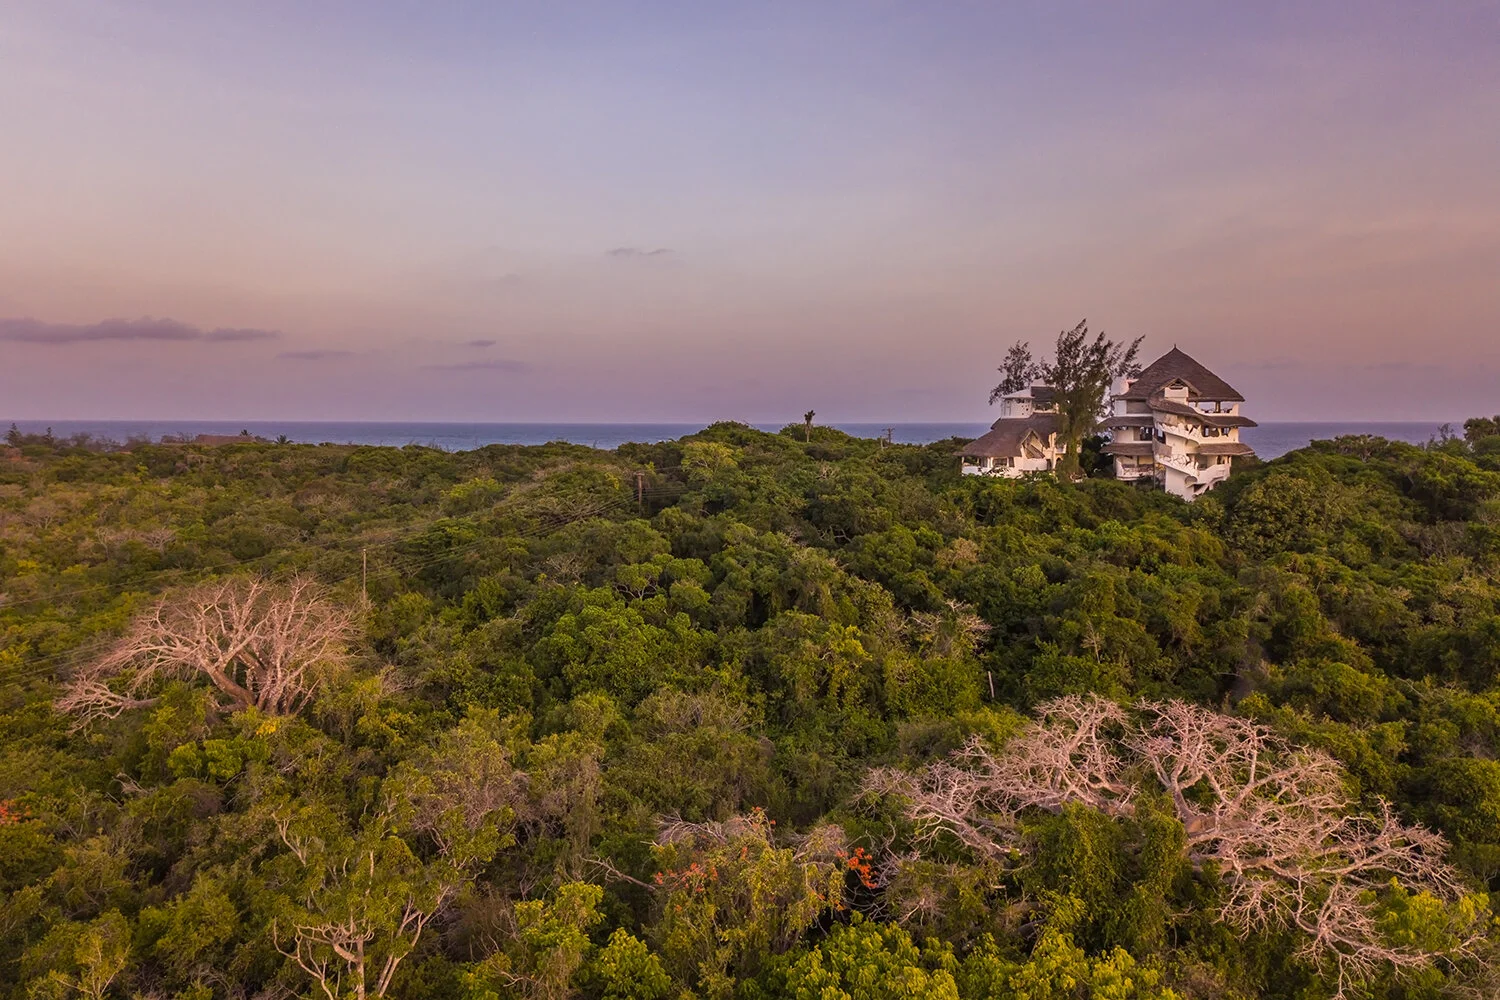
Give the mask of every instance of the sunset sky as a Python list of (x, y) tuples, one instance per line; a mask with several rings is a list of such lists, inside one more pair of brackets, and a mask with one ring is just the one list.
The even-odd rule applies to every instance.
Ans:
[(1177, 344), (1241, 389), (1258, 419), (1450, 419), (1500, 412), (1500, 2), (909, 2), (423, 2), (7, 0), (0, 8), (0, 419), (793, 420), (811, 406), (826, 420), (981, 420), (1004, 348), (1021, 337), (1045, 342), (1083, 317), (1117, 338), (1145, 335), (1148, 358)]

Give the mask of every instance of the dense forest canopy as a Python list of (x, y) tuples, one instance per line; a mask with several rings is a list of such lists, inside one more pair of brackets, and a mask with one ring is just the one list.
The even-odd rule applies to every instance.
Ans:
[(492, 446), (469, 452), (256, 442), (110, 448), (17, 434), (0, 454), (0, 997), (804, 998), (1293, 998), (1495, 996), (1497, 929), (1489, 895), (1500, 883), (1500, 417), (1424, 447), (1346, 437), (1247, 468), (1195, 504), (1115, 481), (959, 477), (951, 443), (892, 447), (812, 426), (812, 414), (777, 435), (724, 423), (677, 442), (619, 448)]

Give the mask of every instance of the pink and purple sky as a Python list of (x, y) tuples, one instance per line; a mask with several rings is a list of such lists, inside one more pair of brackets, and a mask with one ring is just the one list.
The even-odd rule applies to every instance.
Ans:
[(1145, 334), (1148, 358), (1178, 344), (1237, 386), (1259, 419), (1447, 420), (1500, 411), (1500, 2), (888, 2), (423, 2), (7, 0), (0, 8), (0, 416), (7, 419), (794, 420), (812, 406), (823, 420), (980, 420), (1004, 348), (1021, 337), (1045, 342), (1083, 317), (1118, 338)]

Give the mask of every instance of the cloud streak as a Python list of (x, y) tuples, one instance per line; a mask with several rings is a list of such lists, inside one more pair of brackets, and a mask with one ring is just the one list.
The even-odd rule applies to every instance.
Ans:
[(250, 328), (219, 328), (208, 332), (202, 336), (205, 341), (217, 343), (256, 341), (279, 339), (279, 332)]
[(352, 356), (355, 352), (349, 350), (335, 349), (312, 349), (304, 350), (285, 351), (278, 353), (277, 358), (286, 360), (301, 361), (317, 361), (328, 360)]
[(629, 259), (654, 258), (672, 255), (674, 251), (669, 248), (646, 249), (635, 247), (618, 247), (607, 251), (607, 255), (614, 258)]
[(463, 346), (474, 348), (487, 348), (495, 345), (497, 341), (490, 339), (475, 339), (464, 342)]
[(517, 360), (501, 359), (494, 360), (471, 361), (449, 364), (427, 365), (423, 367), (429, 370), (461, 372), (466, 371), (499, 371), (514, 374), (520, 374), (529, 371), (529, 366), (525, 363)]
[(281, 336), (280, 332), (253, 328), (220, 328), (205, 330), (173, 319), (145, 317), (137, 319), (110, 318), (91, 324), (53, 323), (27, 317), (23, 318), (0, 318), (0, 341), (58, 346), (82, 343), (121, 341), (144, 341), (224, 343), (273, 340)]

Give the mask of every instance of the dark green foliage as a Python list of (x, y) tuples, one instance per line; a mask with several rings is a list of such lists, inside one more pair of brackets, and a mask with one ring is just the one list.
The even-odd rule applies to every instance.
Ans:
[[(773, 435), (725, 422), (682, 441), (618, 449), (488, 447), (471, 452), (238, 442), (218, 447), (133, 443), (126, 449), (12, 433), (19, 457), (0, 463), (0, 999), (69, 995), (209, 998), (318, 994), (294, 949), (295, 928), (342, 915), (370, 929), (369, 954), (399, 959), (385, 993), (398, 997), (1009, 998), (1327, 997), (1333, 986), (1295, 958), (1298, 936), (1273, 929), (1241, 941), (1213, 919), (1214, 877), (1183, 866), (1183, 827), (1150, 800), (1124, 821), (1074, 808), (1026, 819), (1027, 866), (977, 864), (947, 843), (895, 876), (879, 862), (915, 836), (896, 810), (856, 798), (869, 767), (926, 764), (976, 735), (1001, 746), (1035, 702), (1069, 692), (1190, 700), (1251, 716), (1340, 759), (1365, 803), (1379, 796), (1444, 833), (1476, 888), (1500, 889), (1500, 434), (1488, 418), (1429, 448), (1347, 437), (1247, 469), (1193, 506), (1115, 481), (962, 481), (947, 442), (919, 448), (854, 439), (809, 420)], [(295, 718), (226, 713), (186, 678), (116, 720), (75, 729), (50, 707), (62, 683), (163, 592), (225, 573), (310, 574), (364, 614), (353, 665)], [(1422, 897), (1391, 894), (1390, 933), (1441, 935), (1441, 918)], [(651, 846), (662, 817), (724, 825), (716, 847)], [(1383, 983), (1382, 997), (1435, 997), (1441, 978)], [(420, 936), (401, 930), (411, 906), (436, 915)]]

